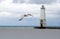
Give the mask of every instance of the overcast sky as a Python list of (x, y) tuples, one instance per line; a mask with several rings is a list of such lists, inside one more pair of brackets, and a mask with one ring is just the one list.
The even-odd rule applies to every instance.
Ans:
[[(7, 26), (9, 25), (10, 26), (16, 25), (14, 26), (18, 25), (16, 26), (39, 26), (40, 24), (39, 25), (40, 19), (40, 11), (41, 13), (40, 9), (43, 3), (46, 9), (46, 20), (47, 26), (60, 26), (59, 22), (60, 24), (60, 0), (0, 0), (0, 25), (4, 26), (8, 25)], [(22, 17), (20, 16), (26, 13), (29, 13), (33, 15), (33, 17), (27, 17), (25, 18), (21, 21), (18, 20)]]

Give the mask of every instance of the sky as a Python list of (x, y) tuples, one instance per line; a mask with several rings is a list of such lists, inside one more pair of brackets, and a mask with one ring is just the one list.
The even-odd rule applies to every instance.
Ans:
[[(60, 0), (0, 0), (0, 26), (40, 26), (40, 19), (41, 7), (43, 3), (46, 9), (45, 11), (46, 17), (46, 25), (49, 26), (58, 26), (56, 27), (60, 26)], [(28, 14), (29, 13), (33, 15), (33, 16), (26, 17), (21, 21), (19, 21), (19, 20), (23, 14)]]

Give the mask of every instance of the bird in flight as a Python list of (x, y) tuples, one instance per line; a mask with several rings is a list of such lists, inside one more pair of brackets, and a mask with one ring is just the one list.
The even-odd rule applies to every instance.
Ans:
[(22, 15), (22, 17), (18, 20), (21, 21), (24, 17), (33, 16), (30, 14), (26, 14)]

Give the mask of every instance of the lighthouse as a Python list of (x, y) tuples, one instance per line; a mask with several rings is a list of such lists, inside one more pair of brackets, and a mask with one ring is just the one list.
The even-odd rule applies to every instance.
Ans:
[(40, 26), (42, 27), (46, 27), (46, 19), (45, 12), (45, 8), (43, 4), (41, 8), (40, 19)]

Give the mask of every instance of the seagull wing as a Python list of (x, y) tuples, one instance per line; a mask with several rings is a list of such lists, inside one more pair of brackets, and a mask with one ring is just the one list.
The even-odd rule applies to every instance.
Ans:
[(24, 16), (23, 14), (19, 20), (20, 22), (24, 17)]
[(26, 15), (27, 14), (25, 14), (23, 15), (22, 15), (21, 19), (18, 20), (21, 21), (24, 17), (31, 16), (33, 15), (29, 14)]
[(20, 18), (22, 19), (19, 19), (20, 22), (23, 18)]
[(33, 15), (29, 14), (27, 14), (31, 16)]

